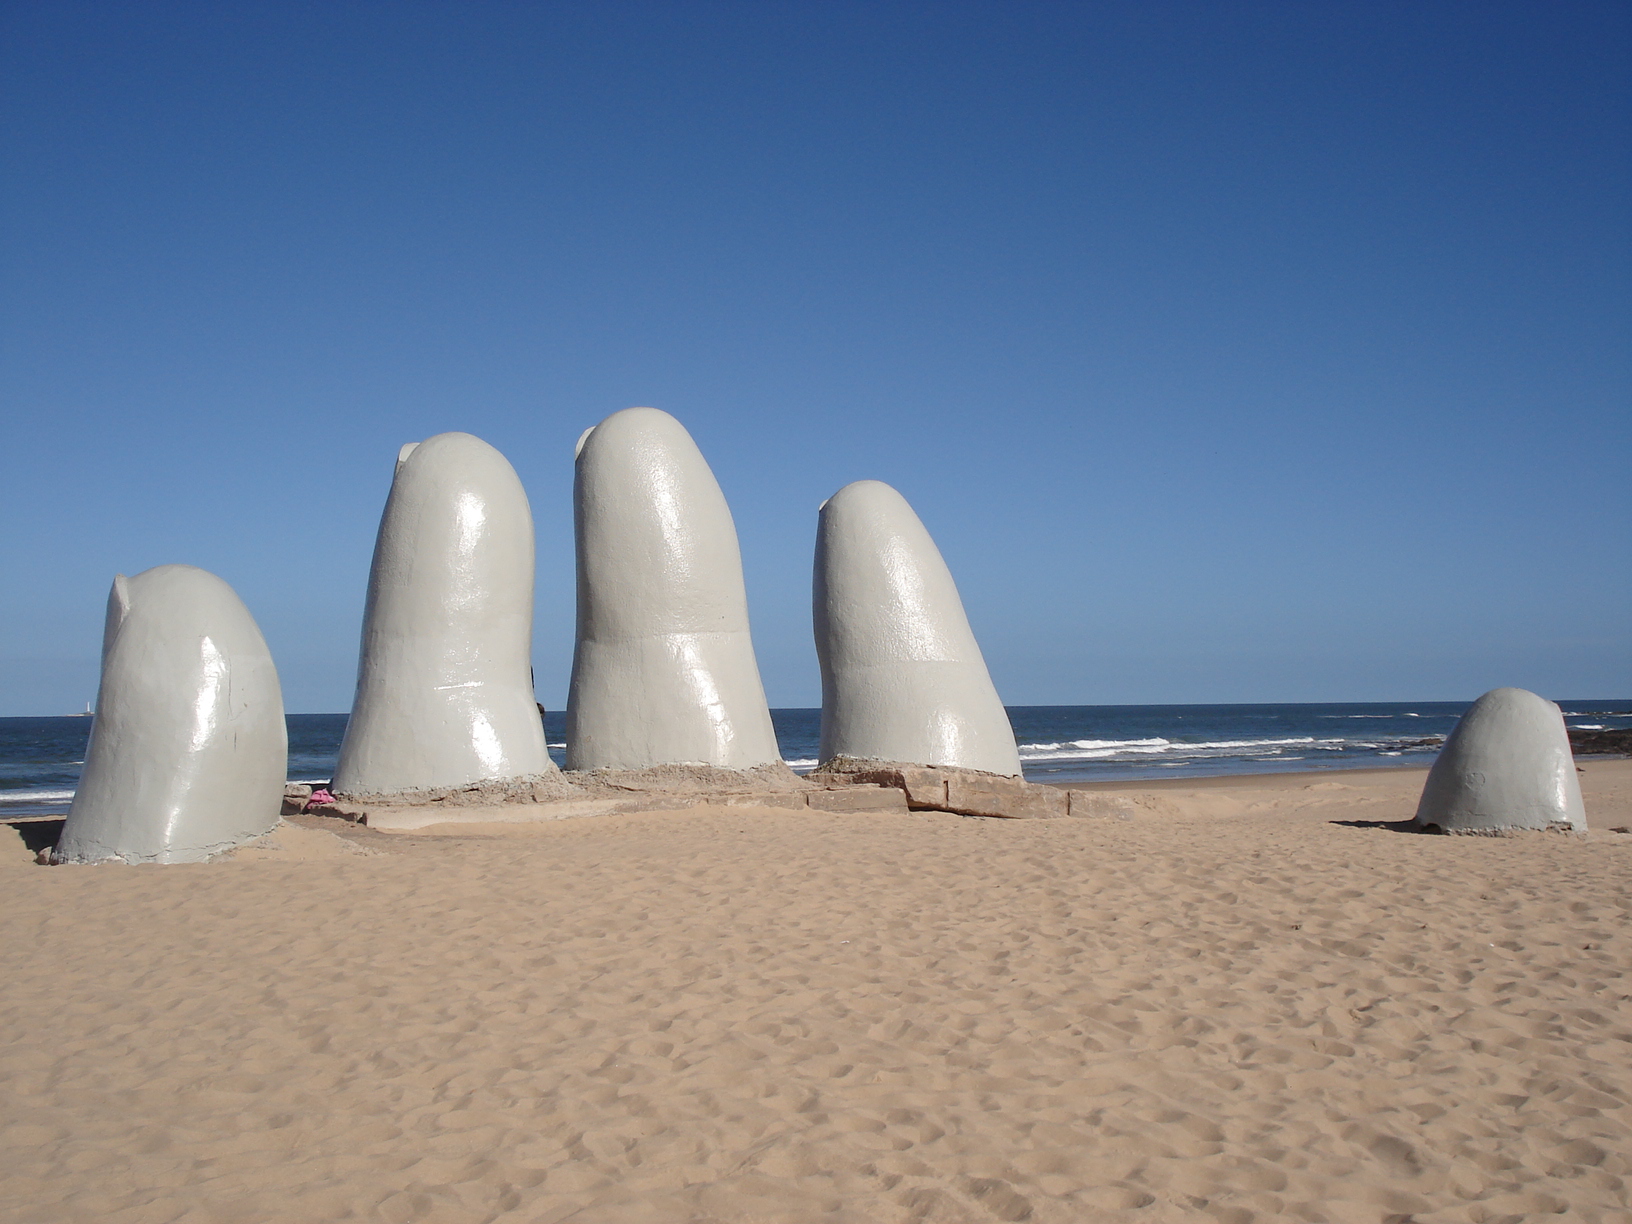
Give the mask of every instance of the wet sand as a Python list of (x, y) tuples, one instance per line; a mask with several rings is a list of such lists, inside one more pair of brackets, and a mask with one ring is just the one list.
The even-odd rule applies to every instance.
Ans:
[(18, 835), (0, 829), (6, 967), (0, 1076), (0, 1219), (43, 1224), (98, 1221), (673, 1222), (1316, 1221), (1632, 1220), (1632, 832), (1632, 761), (1583, 761), (1590, 837), (1451, 838), (1400, 833), (1424, 777), (1420, 769), (1105, 785), (1107, 817), (1019, 823), (938, 815), (850, 816), (729, 809), (386, 834), (305, 817), (231, 862), (175, 867), (34, 867)]

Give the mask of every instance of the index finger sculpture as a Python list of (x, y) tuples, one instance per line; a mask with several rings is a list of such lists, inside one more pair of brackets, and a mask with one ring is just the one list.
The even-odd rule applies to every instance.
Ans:
[(341, 747), (333, 790), (346, 797), (405, 797), (484, 783), (509, 782), (559, 773), (548, 753), (530, 676), (535, 534), (526, 495), (511, 465), (495, 448), (469, 434), (453, 432), (402, 448), (380, 526), (369, 580), (355, 701)]
[(671, 415), (652, 408), (630, 408), (611, 415), (580, 438), (576, 460), (575, 513), (578, 580), (577, 635), (567, 713), (568, 770), (639, 770), (667, 764), (746, 769), (780, 760), (751, 640), (738, 540), (727, 503), (709, 467), (687, 431)]

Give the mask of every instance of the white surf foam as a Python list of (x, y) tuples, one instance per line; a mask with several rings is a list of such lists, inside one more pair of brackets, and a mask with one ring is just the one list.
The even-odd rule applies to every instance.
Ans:
[(1020, 744), (1021, 759), (1035, 761), (1105, 760), (1115, 757), (1136, 758), (1143, 756), (1180, 756), (1188, 758), (1216, 756), (1248, 755), (1293, 746), (1310, 746), (1326, 748), (1349, 746), (1351, 742), (1338, 737), (1321, 739), (1306, 736), (1272, 739), (1205, 741), (1192, 743), (1174, 742), (1159, 738), (1123, 741), (1070, 741), (1053, 744)]
[(1161, 748), (1169, 745), (1170, 741), (1160, 737), (1131, 740), (1078, 740), (1047, 743), (1021, 744), (1018, 750), (1023, 754), (1029, 751), (1041, 752), (1058, 751), (1069, 748), (1089, 750), (1100, 749), (1139, 748)]

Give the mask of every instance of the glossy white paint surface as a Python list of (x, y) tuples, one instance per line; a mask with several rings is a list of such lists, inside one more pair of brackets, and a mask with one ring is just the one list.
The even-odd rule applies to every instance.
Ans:
[(867, 480), (847, 485), (820, 508), (813, 598), (816, 644), (823, 676), (822, 760), (842, 756), (972, 769), (1013, 776), (1022, 773), (1015, 738), (965, 614), (955, 583), (930, 535), (904, 498), (888, 484)]
[(615, 413), (578, 440), (575, 503), (578, 584), (578, 629), (567, 715), (568, 769), (640, 769), (663, 764), (692, 764), (741, 769), (776, 761), (779, 754), (753, 650), (736, 531), (723, 494), (692, 438), (674, 417), (652, 408), (633, 408)]
[(55, 862), (194, 863), (265, 833), (278, 823), (287, 761), (287, 735), (278, 676), (257, 624), (230, 586), (212, 573), (186, 565), (165, 565), (113, 581), (105, 624), (101, 682), (84, 769), (54, 855)]
[(446, 433), (402, 449), (379, 531), (369, 582), (356, 695), (333, 783), (337, 794), (391, 795), (557, 773), (548, 755), (530, 678), (535, 536), (527, 497), (512, 467), (496, 449), (467, 433)]
[(1555, 704), (1531, 692), (1513, 687), (1488, 691), (1471, 706), (1452, 731), (1428, 775), (1415, 818), (1419, 826), (1434, 824), (1447, 831), (1567, 828), (1584, 832), (1587, 826), (1578, 779), (1561, 712)]

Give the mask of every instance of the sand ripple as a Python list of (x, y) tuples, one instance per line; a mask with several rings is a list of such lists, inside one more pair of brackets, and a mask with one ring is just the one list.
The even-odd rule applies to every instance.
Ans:
[[(1417, 773), (1369, 786), (1229, 792), (1237, 814), (1199, 816), (1180, 791), (1163, 792), (1167, 815), (1025, 824), (941, 816), (838, 817), (727, 810), (397, 837), (347, 830), (372, 855), (263, 852), (237, 862), (165, 868), (33, 868), (19, 851), (4, 871), (7, 966), (0, 1073), (0, 1217), (21, 1223), (383, 1220), (386, 1224), (992, 1221), (1506, 1221), (1561, 1212), (1581, 1221), (1632, 1221), (1632, 834), (1494, 840), (1410, 836), (1333, 820), (1402, 819)], [(1626, 770), (1588, 773), (1624, 802)]]

